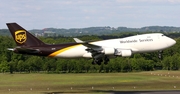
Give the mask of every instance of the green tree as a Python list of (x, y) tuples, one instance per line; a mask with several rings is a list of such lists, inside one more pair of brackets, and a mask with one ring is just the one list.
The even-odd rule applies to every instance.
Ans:
[(4, 73), (4, 72), (8, 72), (9, 70), (8, 62), (6, 61), (2, 61), (0, 65), (0, 71)]

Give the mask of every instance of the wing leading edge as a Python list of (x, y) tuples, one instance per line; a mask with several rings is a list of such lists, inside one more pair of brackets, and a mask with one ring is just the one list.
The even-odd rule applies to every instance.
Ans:
[(75, 43), (79, 43), (87, 47), (86, 51), (87, 50), (91, 50), (89, 49), (96, 51), (102, 51), (104, 49), (100, 46), (92, 44), (89, 42), (83, 41), (77, 38), (75, 38), (73, 39), (77, 42)]

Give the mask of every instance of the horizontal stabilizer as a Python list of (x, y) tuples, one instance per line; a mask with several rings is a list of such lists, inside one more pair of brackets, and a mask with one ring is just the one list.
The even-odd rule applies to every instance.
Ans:
[(20, 52), (31, 53), (39, 53), (41, 51), (39, 49), (35, 49), (25, 48), (16, 48), (16, 50)]
[(14, 48), (7, 48), (7, 50), (12, 51), (14, 51)]

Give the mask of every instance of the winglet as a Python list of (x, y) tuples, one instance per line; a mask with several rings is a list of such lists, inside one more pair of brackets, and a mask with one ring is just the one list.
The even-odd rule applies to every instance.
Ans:
[(77, 38), (73, 38), (76, 42), (77, 43), (83, 43), (85, 42)]

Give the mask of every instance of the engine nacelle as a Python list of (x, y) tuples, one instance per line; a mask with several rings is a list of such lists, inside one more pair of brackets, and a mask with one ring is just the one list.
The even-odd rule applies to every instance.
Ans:
[(123, 57), (130, 57), (132, 55), (132, 51), (130, 50), (125, 50), (119, 49), (115, 49), (115, 55), (121, 55)]
[(103, 48), (105, 49), (101, 52), (104, 53), (106, 55), (114, 55), (115, 51), (115, 49), (113, 48)]

